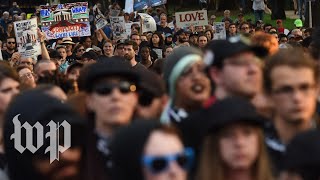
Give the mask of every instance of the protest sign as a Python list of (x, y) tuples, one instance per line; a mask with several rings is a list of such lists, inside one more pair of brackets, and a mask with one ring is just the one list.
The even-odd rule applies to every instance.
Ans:
[(37, 20), (35, 18), (27, 20), (14, 22), (14, 27), (18, 52), (21, 54), (21, 57), (35, 57), (41, 54), (41, 45), (38, 39), (37, 28), (38, 30), (37, 24)]
[(181, 28), (183, 28), (191, 26), (191, 25), (196, 26), (203, 26), (208, 25), (208, 23), (207, 10), (198, 10), (200, 11), (195, 11), (179, 12), (175, 13), (176, 21), (177, 26)]
[(119, 16), (120, 12), (120, 10), (112, 9), (110, 11), (110, 16), (115, 17)]
[(153, 17), (147, 14), (143, 13), (138, 13), (141, 17), (142, 33), (152, 31), (156, 31), (157, 29), (156, 23)]
[(127, 13), (129, 13), (134, 12), (133, 8), (134, 4), (134, 1), (132, 0), (126, 0), (125, 5), (125, 10), (123, 10)]
[(167, 0), (150, 0), (150, 3), (152, 7), (163, 5), (167, 3)]
[(225, 23), (223, 22), (214, 22), (214, 32), (215, 30), (214, 36), (214, 40), (218, 40), (220, 39), (225, 40), (226, 38), (226, 34)]
[(100, 19), (96, 20), (96, 29), (101, 29), (107, 25), (108, 23), (108, 21), (107, 20), (103, 18), (98, 18)]
[(134, 2), (133, 7), (134, 11), (139, 11), (145, 9), (147, 9), (149, 6), (149, 0), (134, 0)]
[(123, 16), (118, 16), (120, 17), (110, 17), (111, 27), (111, 28), (113, 31), (113, 35), (114, 39), (118, 39), (117, 40), (121, 39), (125, 39), (127, 38), (126, 31), (125, 23), (124, 18)]
[(40, 18), (42, 27), (41, 28), (43, 32), (45, 32), (47, 39), (55, 39), (67, 37), (74, 37), (91, 36), (90, 28), (89, 15), (88, 2), (76, 2), (74, 3), (69, 3), (54, 5), (45, 6), (45, 5), (40, 6)]

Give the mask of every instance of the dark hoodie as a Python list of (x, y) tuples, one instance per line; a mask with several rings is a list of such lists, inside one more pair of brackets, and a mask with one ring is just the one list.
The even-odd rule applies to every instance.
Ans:
[[(4, 134), (6, 156), (8, 161), (9, 173), (10, 180), (21, 180), (30, 179), (37, 180), (48, 179), (48, 177), (44, 177), (37, 172), (32, 164), (33, 160), (39, 158), (43, 159), (44, 158), (49, 160), (49, 153), (45, 153), (45, 150), (50, 143), (50, 139), (45, 137), (45, 135), (49, 130), (49, 126), (46, 125), (52, 120), (53, 122), (61, 124), (65, 119), (71, 126), (71, 147), (82, 147), (83, 145), (82, 140), (84, 135), (85, 121), (81, 118), (68, 106), (57, 99), (37, 91), (26, 91), (19, 95), (11, 102), (5, 115)], [(35, 153), (31, 153), (27, 148), (22, 154), (14, 148), (14, 139), (11, 140), (11, 136), (15, 131), (14, 129), (13, 118), (19, 114), (18, 118), (22, 126), (26, 122), (32, 126), (38, 122), (43, 126), (44, 133), (43, 134), (43, 145)], [(26, 137), (25, 129), (21, 129), (21, 138), (22, 142), (21, 145), (25, 147), (24, 145)], [(36, 134), (33, 130), (33, 142), (36, 142)], [(63, 163), (60, 158), (59, 163)]]

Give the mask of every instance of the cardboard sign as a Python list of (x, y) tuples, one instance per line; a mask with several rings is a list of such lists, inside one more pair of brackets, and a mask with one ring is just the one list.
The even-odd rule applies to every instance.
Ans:
[(220, 39), (225, 40), (226, 38), (226, 34), (225, 23), (223, 22), (214, 22), (214, 32), (215, 30), (214, 36), (214, 40), (218, 40)]
[(21, 57), (35, 57), (41, 54), (41, 45), (38, 39), (37, 28), (38, 30), (37, 22), (36, 18), (33, 18), (33, 19), (21, 21), (14, 22), (14, 27), (17, 45), (18, 52), (21, 54)]
[(118, 16), (120, 17), (110, 17), (111, 27), (111, 28), (113, 31), (113, 35), (114, 39), (118, 39), (116, 40), (122, 39), (126, 39), (127, 37), (126, 33), (124, 17), (122, 16)]
[(69, 3), (47, 6), (44, 5), (40, 6), (40, 12), (41, 28), (43, 32), (45, 32), (47, 39), (55, 39), (67, 37), (75, 37), (90, 36), (91, 34), (90, 30), (89, 13), (88, 2), (76, 2), (74, 3)]
[(183, 28), (191, 26), (191, 25), (196, 26), (203, 26), (208, 25), (208, 23), (207, 10), (202, 10), (200, 11), (195, 11), (179, 12), (175, 13), (176, 21), (177, 26), (181, 28)]
[(108, 25), (108, 21), (103, 18), (98, 18), (100, 19), (96, 20), (96, 29), (101, 29), (107, 25)]
[(156, 31), (157, 29), (156, 23), (153, 17), (147, 14), (143, 13), (137, 13), (141, 16), (141, 21), (142, 27), (141, 27), (142, 29), (142, 33), (152, 31)]

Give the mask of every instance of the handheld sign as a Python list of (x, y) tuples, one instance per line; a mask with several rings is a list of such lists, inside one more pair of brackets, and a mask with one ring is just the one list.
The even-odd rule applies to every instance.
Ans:
[(195, 11), (179, 12), (175, 13), (176, 21), (177, 26), (181, 28), (183, 28), (191, 26), (191, 25), (196, 26), (203, 26), (208, 25), (208, 23), (207, 10), (198, 10), (200, 11)]
[(91, 36), (90, 28), (89, 15), (88, 2), (76, 2), (74, 3), (69, 3), (54, 5), (48, 5), (50, 6), (44, 5), (40, 6), (40, 12), (41, 28), (43, 32), (45, 32), (47, 39), (55, 39), (67, 37)]
[(41, 47), (40, 43), (38, 39), (37, 28), (38, 30), (37, 21), (35, 18), (27, 20), (14, 22), (14, 27), (16, 38), (18, 52), (21, 54), (21, 57), (35, 57), (41, 54)]
[(143, 13), (138, 13), (141, 17), (141, 27), (142, 33), (152, 31), (156, 31), (157, 27), (156, 28), (156, 23), (153, 17), (147, 14)]

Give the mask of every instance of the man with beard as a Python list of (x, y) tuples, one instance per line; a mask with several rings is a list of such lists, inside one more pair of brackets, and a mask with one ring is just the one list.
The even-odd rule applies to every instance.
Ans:
[(137, 44), (134, 41), (128, 40), (126, 42), (125, 40), (124, 47), (125, 54), (124, 57), (125, 59), (130, 62), (130, 63), (133, 68), (134, 69), (138, 69), (136, 70), (143, 69), (147, 69), (144, 66), (139, 63), (138, 64), (136, 60), (136, 56), (138, 49), (139, 49)]
[(273, 107), (273, 124), (268, 127), (266, 135), (266, 143), (268, 148), (276, 171), (280, 171), (283, 167), (283, 163), (282, 161), (288, 144), (298, 133), (316, 128), (319, 123), (319, 119), (315, 118), (317, 95), (318, 97), (319, 77), (319, 72), (315, 61), (301, 51), (296, 49), (287, 49), (279, 52), (267, 59), (264, 71), (264, 86), (269, 100)]
[[(84, 132), (86, 125), (85, 121), (68, 106), (55, 98), (37, 91), (26, 91), (15, 98), (10, 105), (5, 115), (5, 123), (4, 138), (6, 157), (8, 161), (9, 176), (11, 180), (35, 179), (38, 180), (58, 180), (62, 179), (75, 180), (88, 179), (83, 177), (86, 172), (82, 170), (84, 144), (82, 139), (85, 138)], [(29, 132), (37, 140), (36, 144), (31, 145), (37, 150), (31, 153), (32, 148), (22, 144), (28, 140), (27, 133)], [(59, 154), (58, 158), (51, 163), (52, 148), (56, 148), (60, 150), (66, 148), (64, 152), (56, 152)], [(56, 137), (54, 137), (50, 127), (46, 125), (54, 123), (58, 126), (53, 129), (55, 129)], [(24, 152), (19, 152), (17, 146), (19, 139)], [(32, 126), (32, 130), (24, 130), (27, 123)], [(39, 125), (43, 127), (43, 132), (36, 131), (35, 129), (39, 130)], [(69, 125), (71, 129), (69, 134), (66, 127)], [(20, 126), (21, 132), (18, 136), (17, 130)], [(67, 142), (67, 138), (70, 138), (70, 147)], [(34, 107), (41, 107), (35, 111)], [(55, 146), (51, 142), (58, 142)], [(32, 101), (32, 106), (29, 105)], [(38, 144), (41, 142), (42, 138), (42, 144)], [(25, 147), (31, 149), (24, 149)], [(33, 125), (37, 127), (36, 129)]]
[(188, 37), (187, 37), (186, 33), (183, 29), (179, 29), (181, 30), (177, 31), (175, 35), (176, 35), (177, 40), (176, 42), (176, 46), (185, 45), (189, 45), (188, 41), (189, 41)]
[(6, 50), (2, 50), (2, 56), (4, 60), (10, 61), (12, 56), (15, 51), (16, 53), (16, 41), (14, 37), (8, 37), (6, 41), (7, 47), (7, 49)]

